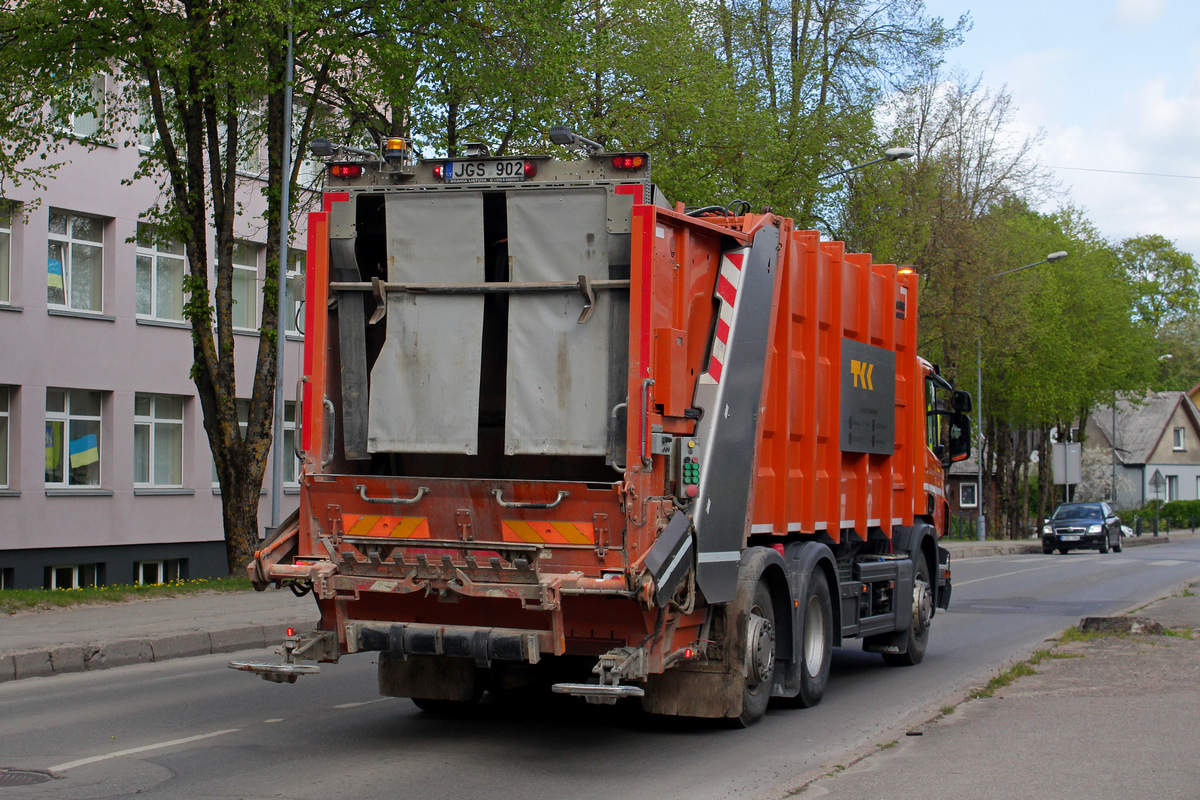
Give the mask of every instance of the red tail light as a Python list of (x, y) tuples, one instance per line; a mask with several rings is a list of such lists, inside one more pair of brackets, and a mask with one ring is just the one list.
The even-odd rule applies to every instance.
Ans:
[(635, 170), (643, 168), (645, 164), (645, 158), (641, 155), (617, 155), (612, 158), (612, 164), (613, 168), (621, 170)]
[(536, 176), (537, 172), (537, 164), (533, 161), (524, 161), (524, 175), (526, 179), (530, 179)]
[(345, 178), (355, 178), (360, 177), (363, 173), (363, 167), (359, 164), (332, 164), (329, 168), (329, 174), (334, 177)]

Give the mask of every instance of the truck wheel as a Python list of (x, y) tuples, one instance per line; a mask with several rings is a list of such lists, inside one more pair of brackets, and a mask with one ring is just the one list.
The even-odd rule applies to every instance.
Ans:
[(776, 643), (773, 604), (766, 583), (760, 580), (756, 585), (749, 610), (746, 615), (745, 652), (745, 674), (742, 693), (742, 711), (734, 721), (738, 727), (746, 727), (760, 720), (766, 712), (772, 690), (775, 668)]
[(912, 604), (912, 619), (908, 630), (907, 643), (907, 653), (882, 653), (883, 659), (890, 666), (915, 666), (923, 660), (928, 641), (930, 625), (933, 613), (933, 597), (928, 564), (923, 554), (915, 553), (916, 558)]
[(815, 706), (822, 698), (827, 684), (831, 661), (833, 624), (832, 605), (827, 578), (819, 567), (814, 569), (809, 581), (803, 608), (800, 662), (800, 689), (796, 699), (797, 704), (803, 707)]

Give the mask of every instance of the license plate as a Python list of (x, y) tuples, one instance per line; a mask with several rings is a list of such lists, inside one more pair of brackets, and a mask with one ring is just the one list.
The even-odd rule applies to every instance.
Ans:
[(448, 183), (492, 182), (514, 182), (523, 181), (525, 177), (525, 162), (519, 159), (497, 159), (493, 160), (447, 161), (444, 166), (444, 181)]
[(1079, 541), (1081, 537), (1078, 535), (1063, 535), (1059, 538), (1063, 541)]

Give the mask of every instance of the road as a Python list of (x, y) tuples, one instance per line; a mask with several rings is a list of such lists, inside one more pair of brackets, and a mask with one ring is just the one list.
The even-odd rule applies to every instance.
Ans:
[(53, 771), (56, 780), (10, 789), (0, 783), (0, 797), (93, 798), (141, 795), (148, 798), (419, 798), (429, 800), (616, 797), (694, 800), (778, 796), (778, 787), (794, 786), (805, 772), (839, 763), (839, 756), (952, 700), (1083, 616), (1115, 613), (1168, 592), (1200, 572), (1200, 540), (1109, 554), (1027, 555), (962, 560), (952, 564), (955, 588), (951, 611), (938, 615), (924, 665), (911, 669), (885, 667), (878, 656), (862, 653), (855, 643), (836, 653), (828, 693), (820, 706), (805, 710), (773, 709), (761, 723), (744, 732), (678, 719), (648, 718), (628, 709), (590, 706), (565, 696), (533, 708), (485, 702), (477, 717), (467, 720), (442, 719), (420, 713), (409, 701), (376, 696), (372, 656), (351, 657), (293, 685), (272, 685), (224, 668), (229, 656), (213, 656), (14, 682), (0, 686), (0, 767)]

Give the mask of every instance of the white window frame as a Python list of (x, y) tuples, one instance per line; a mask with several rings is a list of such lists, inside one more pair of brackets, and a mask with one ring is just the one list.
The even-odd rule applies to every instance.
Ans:
[(0, 489), (10, 489), (9, 462), (11, 422), (11, 388), (6, 385), (0, 385)]
[(1172, 449), (1176, 452), (1181, 452), (1186, 450), (1186, 429), (1183, 427), (1174, 427), (1173, 432)]
[(91, 76), (88, 88), (84, 90), (90, 95), (89, 99), (96, 110), (95, 112), (76, 113), (72, 112), (68, 114), (62, 132), (77, 139), (85, 139), (92, 138), (103, 132), (108, 111), (107, 106), (107, 74), (101, 72)]
[[(136, 585), (159, 585), (181, 580), (184, 559), (176, 558), (154, 559), (136, 561), (134, 565), (135, 570), (134, 581)], [(157, 581), (147, 583), (145, 573), (147, 567), (153, 567), (157, 575)]]
[(11, 304), (11, 284), (12, 240), (13, 218), (15, 214), (14, 205), (0, 197), (0, 304)]
[[(48, 589), (52, 590), (61, 589), (75, 589), (80, 588), (80, 565), (54, 565), (50, 566), (50, 579)], [(58, 572), (61, 570), (71, 570), (71, 585), (67, 586), (62, 586), (58, 585)]]
[(1166, 491), (1165, 502), (1172, 502), (1179, 499), (1179, 475), (1166, 475)]
[[(261, 301), (261, 289), (259, 273), (259, 257), (262, 247), (255, 243), (237, 240), (233, 250), (233, 274), (232, 278), (235, 303), (232, 314), (233, 328), (240, 331), (257, 331), (260, 325), (259, 316)], [(237, 324), (245, 319), (239, 320), (237, 293), (239, 279), (244, 282), (249, 281), (250, 288), (247, 300), (250, 325)], [(253, 265), (245, 258), (252, 255)]]
[(303, 291), (303, 279), (306, 269), (306, 251), (288, 250), (288, 268), (286, 274), (286, 281), (285, 334), (294, 336), (303, 337), (303, 327), (300, 315), (304, 300)]
[[(184, 247), (181, 243), (159, 240), (153, 225), (140, 222), (138, 224), (135, 277), (135, 295), (143, 281), (143, 273), (148, 271), (147, 275), (150, 307), (149, 312), (140, 309), (136, 311), (137, 318), (184, 322), (183, 306), (187, 302), (183, 286), (187, 270)], [(174, 266), (179, 270), (179, 285), (175, 292), (179, 306), (178, 316), (163, 312), (159, 304), (160, 278), (160, 269), (172, 262), (177, 262)], [(135, 307), (139, 301), (135, 296)]]
[(283, 484), (294, 488), (299, 486), (300, 460), (296, 455), (297, 436), (299, 435), (299, 426), (296, 416), (297, 404), (293, 401), (284, 401), (284, 413), (282, 445), (285, 449), (283, 454), (284, 466)]
[[(49, 268), (47, 272), (47, 302), (49, 307), (94, 313), (102, 313), (104, 304), (104, 244), (106, 220), (100, 217), (58, 209), (50, 209), (51, 224), (56, 216), (65, 217), (65, 233), (57, 233), (48, 229), (48, 259), (51, 251), (57, 247), (62, 274), (61, 278), (63, 299), (61, 303), (50, 299)], [(94, 277), (98, 299), (96, 307), (74, 305), (74, 293), (73, 286), (76, 280), (75, 251), (83, 247), (94, 248), (99, 252)], [(74, 231), (75, 220), (90, 219), (97, 227), (99, 238), (95, 240), (76, 238)]]
[[(959, 484), (959, 508), (978, 508), (978, 486), (976, 481), (967, 481)], [(967, 502), (965, 497), (969, 489), (971, 494), (970, 502)]]
[[(61, 481), (45, 481), (46, 488), (93, 488), (101, 486), (103, 478), (102, 466), (104, 450), (103, 429), (103, 417), (104, 397), (102, 393), (97, 391), (64, 388), (60, 387), (47, 387), (46, 423), (48, 428), (51, 423), (61, 423), (62, 433), (58, 444), (63, 477)], [(95, 482), (80, 483), (72, 480), (70, 445), (72, 438), (73, 423), (94, 423), (97, 446), (97, 458), (95, 462), (97, 466)], [(92, 415), (71, 410), (73, 399), (79, 393), (95, 394), (100, 410), (99, 415)], [(49, 410), (49, 392), (64, 392), (63, 410)]]
[[(185, 459), (184, 419), (186, 412), (186, 398), (180, 396), (144, 393), (135, 393), (134, 487), (173, 488), (182, 488)], [(168, 435), (178, 437), (177, 462), (172, 466), (180, 478), (177, 482), (161, 482), (157, 480), (160, 465), (157, 460), (159, 438)], [(146, 468), (146, 480), (140, 480), (137, 462), (138, 450), (141, 446), (136, 433), (139, 428), (146, 429), (145, 444), (147, 451), (144, 455)], [(167, 405), (166, 401), (178, 402), (179, 417), (166, 416), (167, 411), (159, 407)], [(138, 400), (147, 400), (149, 414), (138, 414)]]

